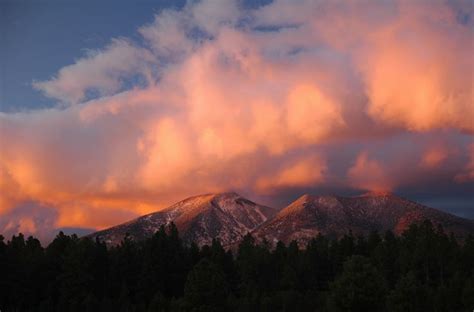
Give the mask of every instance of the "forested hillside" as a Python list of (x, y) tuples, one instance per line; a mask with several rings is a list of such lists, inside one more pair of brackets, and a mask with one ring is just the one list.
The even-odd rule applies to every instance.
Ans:
[(350, 233), (337, 240), (330, 240), (322, 236), (315, 237), (303, 250), (294, 242), (286, 246), (280, 242), (274, 249), (267, 244), (259, 245), (248, 234), (234, 252), (224, 250), (217, 240), (211, 246), (183, 245), (175, 226), (163, 227), (151, 238), (137, 243), (127, 238), (119, 245), (108, 249), (105, 244), (60, 233), (47, 247), (42, 247), (39, 241), (32, 237), (25, 239), (21, 234), (13, 237), (8, 242), (0, 235), (0, 308), (1, 312), (18, 311), (284, 311), (471, 311), (474, 307), (474, 239), (471, 235), (463, 242), (459, 242), (439, 228), (434, 228), (429, 221), (419, 225), (413, 225), (400, 236), (390, 233), (373, 233), (367, 237), (355, 237)]

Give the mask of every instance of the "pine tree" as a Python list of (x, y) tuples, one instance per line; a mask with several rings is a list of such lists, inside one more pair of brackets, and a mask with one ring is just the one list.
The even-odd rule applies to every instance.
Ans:
[(366, 257), (355, 255), (350, 258), (344, 263), (342, 273), (331, 285), (330, 307), (337, 311), (379, 311), (384, 308), (385, 300), (385, 282), (382, 276)]
[(225, 279), (224, 272), (216, 265), (207, 259), (203, 259), (197, 264), (189, 274), (185, 285), (184, 298), (185, 306), (187, 311), (226, 311), (228, 307), (226, 300), (228, 296), (228, 285)]
[(409, 273), (403, 276), (397, 283), (394, 290), (393, 289), (388, 297), (388, 305), (391, 311), (407, 312), (426, 311), (430, 310), (429, 304), (428, 295), (425, 288), (417, 279), (413, 272), (409, 272)]

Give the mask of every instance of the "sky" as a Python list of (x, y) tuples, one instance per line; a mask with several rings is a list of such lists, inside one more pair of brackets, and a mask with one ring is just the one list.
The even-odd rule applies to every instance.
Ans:
[(81, 233), (108, 227), (168, 206), (187, 197), (199, 194), (234, 191), (252, 200), (280, 209), (304, 193), (352, 196), (368, 192), (390, 192), (463, 217), (474, 219), (474, 189), (473, 6), (471, 1), (318, 1), (310, 0), (239, 1), (223, 0), (180, 1), (4, 0), (0, 2), (0, 232), (7, 236), (20, 232), (49, 240), (58, 230)]

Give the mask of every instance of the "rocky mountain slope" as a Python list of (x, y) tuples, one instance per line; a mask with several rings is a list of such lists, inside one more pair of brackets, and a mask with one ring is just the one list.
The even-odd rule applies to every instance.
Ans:
[(210, 244), (213, 238), (219, 239), (224, 246), (235, 244), (245, 235), (254, 230), (261, 224), (275, 215), (277, 211), (271, 208), (257, 204), (234, 193), (223, 193), (219, 194), (210, 194), (197, 196), (186, 199), (160, 211), (143, 216), (123, 224), (101, 231), (92, 234), (88, 236), (94, 239), (97, 237), (109, 245), (119, 244), (127, 233), (132, 239), (139, 240), (152, 236), (161, 226), (172, 222), (176, 225), (181, 236), (185, 242), (193, 241), (200, 245)]
[(184, 242), (195, 242), (200, 246), (211, 243), (213, 238), (219, 239), (224, 246), (235, 248), (245, 234), (250, 233), (259, 241), (268, 240), (271, 244), (282, 240), (285, 244), (295, 240), (302, 246), (320, 233), (330, 237), (339, 237), (352, 231), (354, 235), (362, 234), (367, 236), (372, 230), (381, 233), (390, 230), (399, 235), (412, 223), (421, 222), (429, 218), (435, 225), (441, 224), (447, 233), (453, 232), (456, 237), (461, 239), (470, 233), (474, 234), (474, 221), (465, 219), (389, 194), (370, 194), (354, 197), (326, 196), (316, 196), (304, 195), (279, 212), (271, 208), (257, 204), (234, 193), (222, 193), (196, 196), (181, 201), (165, 209), (89, 235), (93, 239), (98, 238), (110, 245), (119, 244), (127, 233), (132, 239), (141, 240), (151, 236), (162, 226), (174, 221)]
[(384, 232), (390, 230), (397, 234), (401, 234), (411, 224), (429, 219), (435, 225), (441, 224), (446, 232), (453, 232), (457, 238), (462, 238), (470, 233), (474, 234), (474, 221), (461, 218), (390, 194), (367, 194), (357, 197), (321, 196), (304, 195), (279, 212), (276, 216), (255, 230), (252, 234), (259, 240), (265, 239), (272, 243), (280, 241), (287, 243), (295, 239), (301, 246), (320, 233), (332, 237), (339, 237), (351, 231), (354, 235), (363, 234), (367, 235), (372, 231)]

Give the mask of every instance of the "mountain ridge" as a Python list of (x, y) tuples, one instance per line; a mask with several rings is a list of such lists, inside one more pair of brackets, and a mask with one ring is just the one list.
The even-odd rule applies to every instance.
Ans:
[(279, 241), (287, 243), (295, 239), (302, 247), (312, 238), (320, 234), (332, 237), (338, 237), (351, 232), (357, 235), (366, 235), (373, 231), (383, 232), (389, 230), (400, 235), (410, 224), (421, 222), (427, 219), (436, 224), (441, 224), (447, 233), (452, 232), (459, 240), (470, 234), (474, 234), (474, 221), (453, 215), (386, 192), (368, 193), (351, 197), (332, 195), (316, 195), (304, 194), (279, 211), (256, 203), (233, 192), (197, 195), (185, 199), (157, 212), (151, 213), (101, 231), (90, 234), (86, 237), (99, 239), (109, 245), (118, 245), (126, 235), (135, 240), (141, 240), (151, 236), (163, 225), (174, 223), (185, 243), (194, 242), (201, 246), (212, 243), (212, 239), (219, 239), (224, 247), (235, 246), (249, 232), (259, 241), (267, 241), (273, 244)]
[(295, 240), (302, 246), (318, 234), (337, 237), (345, 233), (351, 232), (357, 235), (366, 235), (373, 231), (383, 232), (389, 230), (398, 235), (408, 228), (409, 224), (422, 222), (427, 219), (433, 223), (442, 225), (446, 232), (453, 232), (457, 239), (461, 239), (470, 233), (474, 233), (474, 221), (456, 216), (389, 193), (373, 195), (374, 194), (351, 197), (347, 197), (331, 195), (317, 196), (304, 195), (283, 209), (273, 218), (252, 233), (260, 240), (266, 240), (271, 242), (282, 241), (286, 243)]

